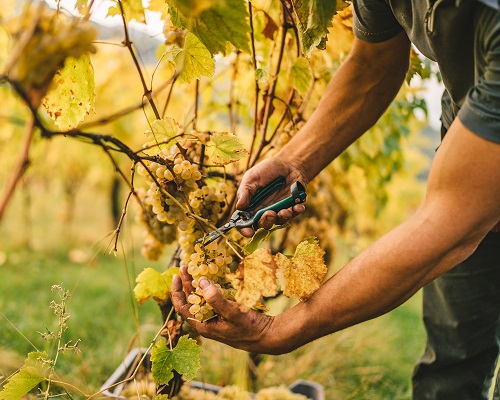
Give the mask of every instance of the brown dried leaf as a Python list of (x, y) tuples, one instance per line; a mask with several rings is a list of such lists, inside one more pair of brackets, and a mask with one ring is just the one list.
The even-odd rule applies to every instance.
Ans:
[(290, 259), (279, 252), (274, 258), (278, 268), (278, 275), (284, 295), (288, 297), (296, 297), (303, 301), (310, 297), (320, 286), (327, 273), (327, 269), (323, 257), (325, 253), (319, 246), (316, 238), (312, 237), (301, 242), (297, 247), (294, 256)]
[(254, 253), (244, 258), (235, 274), (226, 275), (236, 290), (235, 299), (240, 306), (240, 310), (245, 312), (256, 306), (261, 298), (274, 296), (277, 294), (276, 267), (273, 257), (268, 249), (257, 249)]

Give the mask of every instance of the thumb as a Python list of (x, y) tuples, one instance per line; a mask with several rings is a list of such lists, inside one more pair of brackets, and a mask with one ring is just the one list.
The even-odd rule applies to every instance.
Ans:
[(212, 306), (216, 313), (228, 319), (230, 317), (234, 315), (238, 308), (236, 303), (230, 301), (224, 298), (224, 297), (217, 286), (207, 278), (201, 278), (199, 282), (199, 286), (202, 290), (203, 297), (205, 298), (206, 302)]

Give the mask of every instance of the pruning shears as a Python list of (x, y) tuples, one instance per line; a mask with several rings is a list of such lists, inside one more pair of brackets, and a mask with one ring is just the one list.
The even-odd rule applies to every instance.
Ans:
[(271, 210), (277, 212), (281, 210), (289, 208), (296, 204), (305, 203), (307, 194), (304, 187), (301, 183), (297, 181), (291, 185), (291, 196), (277, 202), (259, 210), (257, 212), (253, 212), (258, 206), (274, 193), (286, 185), (286, 177), (280, 176), (269, 184), (261, 189), (255, 194), (246, 210), (236, 210), (231, 216), (228, 222), (216, 230), (209, 233), (205, 236), (197, 241), (207, 245), (217, 239), (223, 234), (234, 228), (252, 227), (257, 230), (257, 225), (264, 212)]

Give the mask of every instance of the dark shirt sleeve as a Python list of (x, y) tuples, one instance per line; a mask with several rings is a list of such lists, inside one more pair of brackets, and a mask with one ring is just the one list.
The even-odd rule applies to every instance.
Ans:
[(476, 52), (476, 58), (484, 59), (484, 69), (475, 72), (479, 75), (475, 84), (468, 93), (466, 98), (458, 114), (460, 121), (469, 129), (478, 135), (494, 142), (500, 143), (500, 13), (495, 11), (484, 13), (479, 15), (475, 40)]
[(374, 43), (388, 40), (395, 36), (402, 31), (402, 28), (394, 16), (391, 8), (385, 0), (354, 0), (353, 5), (354, 12), (353, 21), (353, 32), (356, 37), (365, 41)]

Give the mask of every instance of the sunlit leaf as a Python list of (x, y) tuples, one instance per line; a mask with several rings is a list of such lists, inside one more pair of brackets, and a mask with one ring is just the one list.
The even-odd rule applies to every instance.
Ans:
[(80, 122), (94, 109), (95, 97), (95, 93), (94, 72), (89, 53), (85, 53), (77, 59), (71, 57), (67, 59), (62, 70), (58, 71), (55, 76), (51, 87), (49, 91), (42, 101), (42, 104), (46, 109), (48, 113), (60, 129), (66, 131), (77, 127)]
[(16, 400), (20, 399), (48, 377), (50, 370), (50, 365), (41, 360), (48, 360), (48, 355), (44, 352), (31, 352), (19, 371), (11, 377), (5, 385), (0, 393), (0, 400)]
[(303, 52), (308, 56), (315, 47), (324, 48), (326, 44), (325, 39), (328, 33), (328, 27), (331, 26), (331, 21), (336, 11), (336, 2), (329, 0), (292, 0), (295, 12), (298, 19), (298, 24)]
[(241, 310), (245, 312), (254, 307), (262, 297), (267, 297), (276, 296), (278, 287), (276, 280), (276, 265), (269, 249), (262, 248), (255, 251), (255, 252), (244, 258), (235, 274), (228, 274), (227, 277), (230, 281), (236, 290), (235, 299), (239, 305)]
[(202, 0), (204, 1), (196, 0), (169, 0), (169, 4), (178, 8), (181, 13), (186, 17), (191, 18), (196, 17), (203, 11), (211, 7), (216, 4), (222, 2), (219, 0)]
[(180, 11), (175, 5), (178, 0), (168, 0), (169, 5), (171, 6), (169, 10), (171, 17), (172, 24), (178, 28), (186, 28), (199, 38), (213, 56), (218, 53), (226, 54), (226, 46), (228, 42), (234, 45), (237, 48), (249, 52), (249, 36), (250, 28), (248, 22), (248, 14), (246, 3), (240, 0), (214, 0), (212, 6), (202, 11), (195, 17), (189, 18)]
[(233, 162), (237, 161), (242, 158), (245, 157), (248, 153), (244, 148), (240, 141), (238, 137), (232, 134), (225, 132), (218, 132), (213, 134), (212, 141), (215, 147), (213, 151), (210, 156), (212, 161), (216, 164), (221, 165), (226, 165)]
[(183, 80), (189, 83), (194, 79), (199, 79), (202, 77), (211, 77), (215, 71), (215, 61), (211, 54), (202, 42), (192, 33), (188, 33), (186, 36), (183, 48), (176, 48), (173, 52), (174, 62), (177, 71), (181, 71), (180, 76)]
[(137, 301), (141, 304), (152, 297), (159, 302), (166, 300), (169, 295), (169, 288), (162, 275), (162, 274), (152, 268), (147, 267), (136, 277), (136, 285), (134, 289), (134, 294)]
[[(127, 22), (134, 20), (138, 22), (146, 22), (146, 19), (143, 5), (142, 0), (120, 0), (124, 10), (124, 14)], [(117, 0), (115, 0), (113, 4), (109, 7), (107, 16), (121, 15), (121, 10)]]
[(149, 149), (152, 149), (152, 154), (157, 154), (160, 149), (168, 148), (177, 142), (179, 133), (179, 126), (175, 120), (171, 118), (165, 118), (163, 119), (155, 120), (150, 125), (150, 129), (146, 130), (145, 134), (150, 139), (144, 146), (146, 155), (150, 153)]
[(296, 89), (301, 96), (305, 96), (309, 90), (313, 81), (313, 77), (311, 69), (308, 60), (300, 56), (294, 63), (290, 69), (289, 74), (290, 83), (294, 89)]
[(177, 267), (171, 267), (161, 274), (163, 279), (167, 285), (167, 289), (169, 293), (171, 292), (172, 284), (172, 280), (174, 275), (178, 275), (179, 273), (179, 268)]
[(173, 370), (177, 371), (180, 374), (187, 380), (191, 380), (195, 378), (201, 366), (200, 361), (201, 348), (196, 341), (185, 335), (180, 337), (177, 346), (171, 350), (163, 340), (156, 343), (152, 351), (151, 357), (152, 365), (152, 371), (154, 380), (157, 385), (165, 385), (174, 377)]
[(316, 238), (312, 237), (301, 242), (297, 247), (294, 255), (291, 259), (279, 253), (274, 258), (278, 266), (278, 275), (284, 295), (288, 297), (295, 297), (304, 300), (306, 299), (319, 288), (327, 272), (327, 268), (323, 258), (325, 252), (321, 248), (318, 243)]

